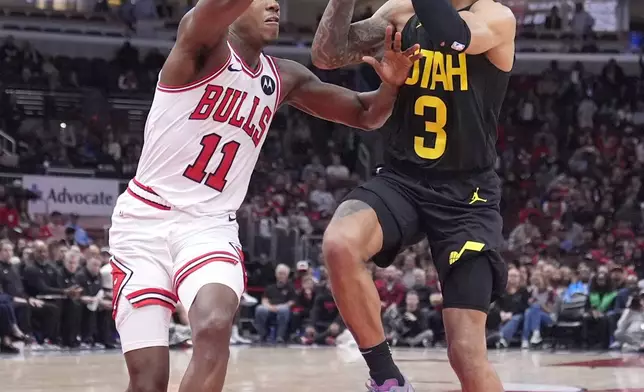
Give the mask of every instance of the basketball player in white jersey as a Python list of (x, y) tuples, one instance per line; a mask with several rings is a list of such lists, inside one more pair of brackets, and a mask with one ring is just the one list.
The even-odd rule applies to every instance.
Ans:
[(200, 0), (180, 23), (177, 41), (164, 66), (145, 128), (144, 144), (136, 175), (115, 206), (110, 233), (110, 249), (113, 255), (114, 314), (130, 376), (128, 392), (166, 392), (169, 375), (168, 327), (173, 309), (179, 300), (188, 309), (194, 344), (193, 356), (180, 386), (179, 392), (222, 391), (229, 354), (229, 340), (234, 316), (245, 287), (245, 273), (235, 214), (245, 197), (253, 169), (274, 114), (280, 104), (287, 103), (319, 117), (364, 129), (374, 129), (381, 126), (391, 114), (398, 88), (405, 80), (414, 61), (420, 57), (415, 46), (401, 53), (400, 35), (389, 29), (383, 61), (365, 58), (381, 76), (383, 83), (377, 91), (361, 94), (336, 86), (323, 83), (303, 66), (295, 62), (267, 57), (262, 52), (265, 45), (277, 37), (279, 29), (279, 4), (274, 0)]

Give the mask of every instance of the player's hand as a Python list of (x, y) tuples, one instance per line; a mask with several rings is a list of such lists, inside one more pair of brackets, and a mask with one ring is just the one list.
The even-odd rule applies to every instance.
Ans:
[(402, 37), (400, 32), (394, 32), (394, 27), (390, 25), (386, 30), (383, 59), (379, 61), (370, 56), (365, 56), (361, 59), (366, 63), (372, 66), (381, 79), (383, 83), (393, 87), (398, 87), (402, 85), (408, 77), (409, 71), (414, 62), (420, 59), (422, 55), (420, 52), (420, 46), (416, 44), (402, 52)]

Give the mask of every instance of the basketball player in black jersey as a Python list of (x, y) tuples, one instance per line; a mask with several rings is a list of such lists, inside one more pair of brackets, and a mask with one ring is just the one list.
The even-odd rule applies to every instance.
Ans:
[(393, 114), (383, 130), (385, 137), (385, 164), (375, 177), (349, 194), (336, 212), (324, 236), (323, 251), (330, 275), (334, 295), (342, 315), (356, 339), (370, 370), (371, 380), (368, 386), (372, 392), (411, 392), (413, 388), (396, 367), (386, 344), (380, 317), (380, 302), (373, 281), (362, 263), (372, 259), (380, 268), (391, 264), (399, 250), (427, 236), (434, 261), (439, 273), (444, 301), (443, 317), (447, 336), (449, 360), (465, 392), (498, 392), (503, 390), (501, 382), (487, 359), (485, 325), (489, 304), (505, 289), (507, 270), (497, 251), (502, 242), (502, 220), (499, 209), (500, 181), (494, 170), (497, 121), (514, 61), (515, 18), (508, 8), (491, 0), (390, 0), (369, 19), (351, 24), (355, 0), (330, 0), (318, 28), (312, 47), (313, 63), (320, 68), (331, 69), (358, 62), (365, 55), (375, 56), (388, 24), (402, 32), (403, 48), (419, 43), (423, 57), (415, 63), (405, 84), (400, 88)]

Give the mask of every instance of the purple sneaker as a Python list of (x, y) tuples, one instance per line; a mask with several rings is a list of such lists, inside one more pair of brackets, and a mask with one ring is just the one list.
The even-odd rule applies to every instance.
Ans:
[(374, 380), (370, 379), (366, 384), (368, 392), (415, 392), (415, 390), (408, 380), (406, 378), (404, 385), (400, 386), (396, 379), (390, 379), (385, 381), (382, 385), (378, 386)]

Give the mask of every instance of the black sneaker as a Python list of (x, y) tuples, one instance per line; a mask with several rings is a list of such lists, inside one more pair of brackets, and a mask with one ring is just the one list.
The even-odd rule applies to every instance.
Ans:
[(0, 343), (0, 353), (5, 354), (18, 354), (20, 353), (20, 349), (16, 347), (11, 344), (4, 343)]

